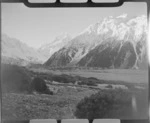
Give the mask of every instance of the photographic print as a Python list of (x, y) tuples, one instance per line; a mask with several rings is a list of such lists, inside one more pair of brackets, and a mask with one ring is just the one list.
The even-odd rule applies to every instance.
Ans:
[(147, 35), (147, 7), (146, 3), (130, 3), (124, 3), (121, 7), (87, 8), (28, 8), (22, 3), (2, 3), (2, 23), (1, 56), (1, 75), (2, 97), (2, 120), (19, 120), (42, 119), (148, 119), (148, 68)]

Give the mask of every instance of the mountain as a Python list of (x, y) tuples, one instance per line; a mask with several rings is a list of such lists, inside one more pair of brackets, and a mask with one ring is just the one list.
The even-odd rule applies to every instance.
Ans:
[(66, 33), (63, 33), (61, 34), (54, 39), (55, 40), (50, 43), (45, 44), (38, 49), (39, 52), (44, 55), (47, 59), (56, 52), (66, 45), (67, 45), (70, 40), (71, 40), (71, 36), (70, 35)]
[(146, 50), (147, 28), (147, 17), (143, 15), (136, 17), (129, 18), (126, 13), (117, 17), (113, 17), (111, 16), (103, 19), (97, 23), (91, 25), (74, 38), (66, 45), (58, 51), (53, 54), (45, 63), (46, 66), (54, 67), (71, 66), (97, 67), (106, 68), (143, 68), (147, 67), (147, 54)]
[(21, 65), (25, 66), (23, 65), (28, 65), (30, 63), (42, 63), (46, 61), (47, 60), (45, 56), (44, 56), (34, 49), (28, 46), (24, 43), (23, 43), (17, 39), (13, 38), (10, 37), (5, 34), (2, 34), (2, 44), (1, 42), (2, 48), (2, 61), (3, 63), (12, 64)]

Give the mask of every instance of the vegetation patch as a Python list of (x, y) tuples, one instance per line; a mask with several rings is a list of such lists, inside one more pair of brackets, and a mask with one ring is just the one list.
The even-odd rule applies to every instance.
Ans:
[(41, 78), (37, 77), (35, 78), (34, 78), (31, 84), (31, 90), (34, 91), (35, 90), (37, 92), (47, 94), (51, 94), (52, 96), (53, 92), (49, 90), (46, 84), (46, 82)]
[[(141, 117), (141, 112), (143, 113), (142, 115), (142, 117), (146, 117), (143, 114), (147, 114), (146, 113), (148, 108), (148, 96), (145, 96), (149, 94), (145, 91), (139, 91), (133, 92), (121, 89), (117, 89), (113, 90), (104, 90), (97, 92), (99, 93), (94, 94), (89, 97), (86, 97), (83, 99), (77, 104), (75, 113), (74, 113), (77, 118), (88, 119), (107, 118), (134, 118)], [(133, 105), (133, 101), (135, 101), (136, 105), (137, 106)]]

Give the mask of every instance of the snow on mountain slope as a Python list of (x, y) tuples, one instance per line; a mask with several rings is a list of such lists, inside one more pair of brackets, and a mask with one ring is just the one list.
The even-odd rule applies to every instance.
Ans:
[(68, 43), (71, 39), (71, 36), (70, 35), (66, 33), (63, 33), (61, 34), (55, 38), (53, 42), (46, 44), (45, 44), (38, 49), (38, 51), (44, 55), (47, 59), (56, 52), (63, 47), (68, 44)]
[(137, 17), (131, 18), (128, 17), (126, 13), (117, 17), (107, 17), (95, 24), (91, 25), (74, 38), (65, 46), (57, 52), (54, 53), (45, 64), (45, 65), (50, 66), (63, 66), (74, 65), (83, 66), (102, 67), (111, 68), (109, 67), (122, 68), (134, 68), (132, 67), (138, 68), (143, 59), (146, 60), (145, 56), (146, 52), (146, 48), (147, 28), (147, 20), (146, 16), (142, 15)]
[(30, 47), (18, 40), (17, 39), (8, 37), (6, 34), (3, 34), (2, 37), (2, 62), (15, 64), (16, 62), (16, 64), (25, 65), (29, 63), (42, 63), (46, 61), (47, 59), (37, 51), (34, 49)]
[[(80, 59), (86, 55), (89, 51), (90, 50), (94, 47), (95, 47), (96, 43), (98, 40), (95, 35), (96, 34), (91, 35), (87, 35), (87, 33), (84, 34), (80, 35), (79, 35), (74, 38), (69, 42), (62, 48), (59, 51), (55, 52), (45, 64), (49, 65), (51, 64), (53, 66), (60, 66), (73, 65), (77, 63)], [(93, 38), (94, 36), (95, 38)], [(94, 41), (95, 43), (93, 43)]]

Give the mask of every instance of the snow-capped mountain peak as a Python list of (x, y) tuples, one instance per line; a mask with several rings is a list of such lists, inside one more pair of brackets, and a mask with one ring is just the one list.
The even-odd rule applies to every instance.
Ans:
[(37, 50), (42, 53), (43, 55), (44, 53), (44, 57), (45, 55), (48, 59), (52, 54), (53, 56), (53, 53), (57, 51), (63, 47), (67, 44), (68, 44), (68, 42), (72, 39), (70, 35), (67, 33), (62, 33), (56, 37), (53, 41), (42, 46)]
[[(131, 32), (131, 29), (135, 30), (136, 36), (135, 34), (135, 39), (138, 40), (139, 40), (138, 35), (140, 35), (144, 30), (147, 31), (146, 28), (147, 20), (145, 15), (142, 15), (135, 18), (129, 19), (127, 14), (123, 14), (117, 17), (116, 18), (111, 16), (107, 17), (96, 23), (91, 25), (83, 31), (80, 34), (80, 35), (85, 34), (92, 34), (101, 35), (105, 38), (112, 37), (116, 37), (121, 40), (123, 40), (125, 38), (128, 40), (126, 37), (127, 34), (128, 36), (128, 33), (132, 33), (128, 31), (130, 30)], [(144, 29), (143, 31), (143, 27), (144, 25)]]
[(117, 18), (127, 18), (128, 14), (125, 13), (121, 15), (116, 17)]
[(52, 42), (52, 43), (57, 42), (58, 42), (63, 39), (70, 38), (72, 37), (66, 32), (64, 33), (62, 33), (55, 37), (55, 38)]

